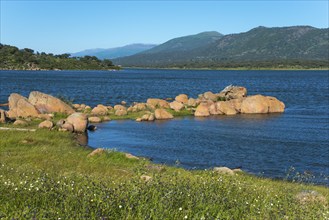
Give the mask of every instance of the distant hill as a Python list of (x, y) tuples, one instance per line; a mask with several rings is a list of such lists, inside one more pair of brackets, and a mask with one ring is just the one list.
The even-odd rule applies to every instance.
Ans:
[(121, 57), (129, 56), (143, 51), (148, 50), (156, 46), (158, 46), (154, 44), (132, 44), (121, 47), (120, 47), (105, 49), (98, 48), (96, 49), (90, 49), (74, 53), (71, 53), (71, 56), (76, 57), (82, 57), (87, 55), (90, 56), (95, 56), (100, 59), (111, 59)]
[(329, 41), (328, 35), (329, 29), (320, 29), (308, 26), (295, 26), (291, 27), (278, 27), (272, 28), (258, 27), (244, 33), (236, 34), (222, 35), (216, 32), (206, 32), (195, 35), (178, 38), (173, 39), (165, 43), (143, 52), (130, 56), (113, 60), (113, 63), (127, 67), (178, 67), (182, 68), (187, 67), (208, 67), (212, 68), (223, 67), (227, 68), (246, 67), (261, 67), (300, 66), (309, 68), (318, 67), (328, 67)]

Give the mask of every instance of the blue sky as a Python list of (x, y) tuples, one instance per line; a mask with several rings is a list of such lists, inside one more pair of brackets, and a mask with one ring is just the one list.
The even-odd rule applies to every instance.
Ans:
[(327, 0), (321, 1), (312, 0), (308, 1), (286, 1), (282, 0), (274, 1), (183, 1), (94, 1), (27, 1), (1, 0), (1, 26), (0, 43), (16, 46), (20, 48), (30, 48), (40, 52), (55, 53), (75, 52), (86, 49), (95, 48), (110, 48), (135, 43), (154, 43), (159, 44), (173, 38), (197, 33), (205, 31), (216, 31), (225, 34), (245, 32), (257, 26), (275, 27), (280, 26), (309, 25), (320, 28), (328, 28), (328, 12), (329, 4)]

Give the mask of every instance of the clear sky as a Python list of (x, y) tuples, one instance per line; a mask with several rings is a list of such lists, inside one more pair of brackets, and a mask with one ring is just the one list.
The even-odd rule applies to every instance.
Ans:
[(176, 37), (194, 34), (205, 31), (217, 31), (223, 34), (227, 34), (245, 32), (257, 26), (275, 27), (299, 25), (309, 25), (319, 28), (328, 28), (328, 13), (329, 4), (327, 0), (313, 0), (305, 1), (301, 0), (289, 1), (282, 0), (272, 1), (246, 1), (186, 1), (104, 1), (48, 1), (27, 1), (1, 0), (1, 27), (0, 42), (22, 48), (30, 48), (40, 52), (55, 53), (75, 52), (92, 48), (110, 48), (135, 43), (154, 43), (159, 44)]

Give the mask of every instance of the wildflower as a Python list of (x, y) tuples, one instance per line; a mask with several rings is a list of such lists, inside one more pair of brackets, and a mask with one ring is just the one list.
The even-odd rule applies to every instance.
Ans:
[(185, 215), (184, 219), (187, 219), (188, 217), (189, 216)]
[(181, 208), (180, 206), (179, 211), (182, 211), (182, 207)]
[(122, 207), (122, 205), (119, 205), (120, 210)]

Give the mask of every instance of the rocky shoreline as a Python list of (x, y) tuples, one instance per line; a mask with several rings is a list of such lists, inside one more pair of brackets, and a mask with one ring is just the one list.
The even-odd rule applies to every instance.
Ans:
[[(247, 96), (247, 89), (244, 87), (229, 85), (217, 94), (209, 91), (201, 94), (196, 98), (189, 97), (185, 94), (178, 94), (172, 101), (155, 98), (150, 98), (144, 103), (133, 103), (129, 107), (124, 100), (119, 104), (112, 106), (107, 106), (99, 104), (93, 108), (85, 104), (68, 104), (58, 98), (52, 96), (38, 91), (32, 91), (28, 98), (24, 97), (17, 93), (13, 93), (9, 96), (8, 101), (9, 110), (7, 111), (0, 109), (0, 123), (13, 123), (13, 125), (26, 125), (28, 120), (32, 120), (36, 118), (45, 120), (39, 124), (38, 128), (57, 129), (63, 131), (75, 132), (79, 133), (84, 132), (88, 129), (95, 130), (96, 126), (89, 124), (112, 120), (113, 118), (118, 119), (126, 117), (127, 115), (136, 114), (134, 118), (136, 122), (160, 120), (166, 120), (174, 118), (174, 113), (178, 113), (192, 115), (196, 117), (205, 117), (213, 115), (259, 114), (278, 113), (284, 112), (285, 104), (274, 97), (258, 95)], [(53, 120), (55, 114), (61, 114), (63, 117), (55, 123)]]

